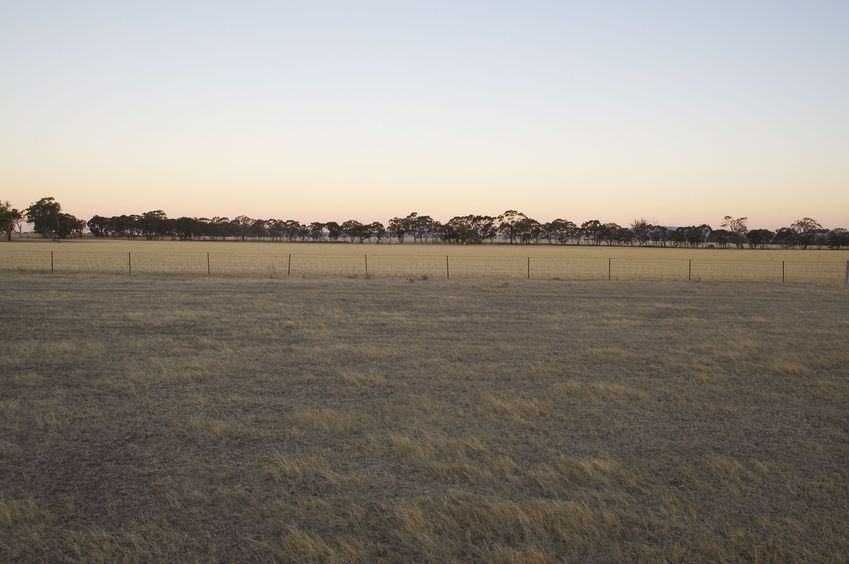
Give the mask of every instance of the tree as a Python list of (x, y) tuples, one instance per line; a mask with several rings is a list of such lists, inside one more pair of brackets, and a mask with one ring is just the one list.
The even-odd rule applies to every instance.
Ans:
[(805, 217), (791, 224), (791, 229), (796, 233), (798, 243), (802, 245), (805, 250), (808, 246), (815, 241), (816, 233), (823, 228), (818, 222), (811, 218)]
[(203, 229), (200, 221), (194, 218), (186, 217), (185, 216), (175, 219), (172, 224), (173, 231), (180, 240), (189, 240), (200, 235)]
[(407, 231), (407, 223), (404, 218), (394, 217), (388, 221), (388, 230), (389, 236), (397, 239), (399, 243), (404, 243), (404, 239)]
[(76, 237), (81, 237), (86, 226), (86, 222), (77, 218), (71, 214), (63, 213), (58, 214), (58, 226), (56, 234), (57, 238), (66, 238), (71, 236)]
[(230, 222), (233, 227), (233, 232), (237, 234), (238, 237), (244, 240), (249, 236), (251, 227), (255, 220), (245, 215), (238, 215)]
[(605, 223), (599, 229), (599, 239), (603, 241), (608, 245), (619, 242), (620, 232), (622, 227), (615, 223)]
[(45, 237), (58, 237), (60, 228), (59, 221), (59, 215), (61, 212), (61, 205), (52, 197), (44, 197), (34, 203), (24, 210), (25, 215), (28, 222), (33, 224), (35, 231)]
[(525, 217), (519, 220), (516, 224), (514, 228), (515, 235), (522, 243), (526, 244), (530, 242), (538, 243), (544, 234), (542, 226), (537, 220)]
[(650, 238), (653, 243), (662, 247), (666, 247), (667, 240), (669, 239), (670, 231), (668, 227), (655, 225), (650, 227)]
[(11, 207), (10, 203), (0, 201), (0, 232), (5, 233), (7, 241), (11, 241), (11, 234), (18, 225), (22, 217), (21, 213), (16, 209)]
[(775, 234), (773, 238), (773, 243), (782, 245), (786, 248), (796, 247), (798, 237), (796, 232), (792, 229), (788, 227), (781, 227)]
[(508, 210), (497, 217), (497, 228), (498, 232), (507, 237), (510, 243), (515, 243), (517, 237), (522, 226), (522, 221), (527, 219), (527, 216), (523, 213), (513, 210)]
[(687, 240), (691, 247), (697, 247), (702, 245), (709, 239), (712, 229), (708, 224), (703, 224), (699, 226), (692, 226), (687, 229)]
[(334, 241), (338, 241), (339, 237), (343, 234), (342, 226), (334, 221), (326, 222), (325, 226), (328, 232), (328, 236), (329, 240)]
[(827, 239), (827, 243), (830, 248), (837, 249), (845, 247), (849, 247), (849, 231), (843, 228), (836, 228), (829, 232)]
[(110, 218), (103, 217), (95, 214), (87, 223), (89, 230), (94, 237), (108, 237), (111, 231), (110, 224), (111, 223)]
[(324, 236), (325, 224), (321, 222), (313, 222), (308, 225), (309, 237), (314, 241), (318, 241), (322, 240)]
[(144, 237), (149, 240), (159, 239), (167, 230), (166, 228), (167, 216), (163, 210), (154, 210), (152, 211), (144, 212), (141, 217), (140, 227)]
[(377, 243), (381, 243), (383, 239), (386, 235), (387, 231), (384, 225), (380, 221), (376, 221), (371, 223), (369, 227), (371, 234), (377, 241)]
[(413, 212), (403, 220), (407, 232), (412, 234), (414, 240), (420, 243), (424, 242), (425, 237), (431, 238), (434, 232), (435, 222), (429, 215), (423, 215)]
[(362, 243), (371, 236), (370, 226), (362, 224), (362, 223), (354, 219), (345, 221), (341, 226), (342, 233), (349, 238), (351, 243), (357, 242)]
[(556, 240), (559, 244), (564, 245), (578, 234), (578, 227), (574, 222), (559, 218), (545, 225), (546, 235), (549, 240)]
[(734, 218), (727, 215), (724, 218), (720, 226), (723, 228), (727, 228), (733, 235), (734, 241), (738, 248), (743, 248), (747, 232), (748, 232), (747, 224), (747, 217)]
[(598, 244), (602, 229), (602, 223), (596, 219), (595, 219), (584, 222), (580, 227), (580, 237), (589, 240), (594, 244)]
[(713, 244), (720, 248), (727, 248), (731, 242), (737, 242), (737, 236), (732, 231), (725, 229), (716, 229), (718, 230), (713, 230), (707, 240), (708, 242)]
[(632, 223), (631, 228), (634, 237), (640, 246), (645, 245), (650, 239), (652, 226), (644, 217), (639, 219), (635, 219)]
[(44, 237), (52, 237), (56, 239), (72, 236), (81, 236), (86, 226), (86, 222), (66, 213), (62, 213), (60, 204), (52, 197), (44, 197), (30, 206), (24, 211), (27, 221), (33, 224), (36, 231)]
[(775, 235), (771, 230), (765, 229), (754, 229), (748, 233), (749, 244), (750, 248), (762, 248), (766, 245), (771, 243)]

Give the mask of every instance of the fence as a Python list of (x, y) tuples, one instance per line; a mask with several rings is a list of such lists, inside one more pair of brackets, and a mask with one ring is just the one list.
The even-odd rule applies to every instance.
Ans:
[(294, 276), (323, 276), (463, 278), (483, 277), (574, 280), (670, 280), (693, 281), (749, 281), (827, 283), (849, 282), (849, 263), (833, 262), (708, 260), (687, 259), (583, 258), (492, 256), (473, 256), (329, 254), (211, 253), (114, 252), (110, 251), (87, 252), (36, 251), (0, 253), (0, 270), (60, 272), (123, 273), (130, 274), (163, 273), (214, 275), (258, 275), (275, 277)]

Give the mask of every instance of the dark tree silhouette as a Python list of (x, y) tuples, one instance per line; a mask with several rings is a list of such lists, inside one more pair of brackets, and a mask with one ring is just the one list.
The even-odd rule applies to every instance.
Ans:
[(18, 225), (23, 216), (20, 211), (11, 207), (11, 204), (7, 200), (6, 202), (0, 201), (0, 232), (4, 233), (7, 241), (11, 241), (11, 234)]

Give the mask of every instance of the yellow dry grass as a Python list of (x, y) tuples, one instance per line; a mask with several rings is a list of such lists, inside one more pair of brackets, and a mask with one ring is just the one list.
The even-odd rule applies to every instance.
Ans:
[(839, 283), (844, 280), (849, 251), (826, 250), (641, 248), (635, 247), (489, 244), (472, 246), (439, 244), (400, 244), (296, 243), (236, 241), (180, 241), (102, 240), (84, 239), (58, 242), (32, 240), (0, 243), (0, 270), (123, 273), (182, 273), (276, 277), (295, 276), (346, 276), (407, 277), (412, 279), (482, 277), (553, 279), (571, 280), (594, 279), (637, 280), (750, 281)]

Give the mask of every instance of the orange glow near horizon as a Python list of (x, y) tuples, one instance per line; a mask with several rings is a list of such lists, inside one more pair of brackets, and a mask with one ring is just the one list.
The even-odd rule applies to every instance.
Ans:
[(584, 6), (552, 2), (485, 10), (473, 5), (354, 5), (330, 1), (334, 9), (285, 5), (205, 5), (201, 13), (186, 5), (162, 7), (106, 2), (55, 4), (47, 21), (39, 9), (26, 3), (8, 7), (0, 24), (6, 88), (0, 102), (0, 197), (21, 210), (43, 196), (54, 196), (66, 211), (82, 218), (163, 210), (171, 217), (247, 216), (305, 221), (384, 220), (415, 211), (442, 220), (471, 213), (493, 215), (515, 208), (543, 222), (560, 217), (579, 223), (591, 219), (628, 225), (637, 217), (662, 225), (719, 224), (725, 215), (747, 216), (751, 227), (777, 228), (809, 215), (827, 227), (849, 226), (849, 59), (849, 37), (844, 30), (849, 5), (835, 4), (814, 9), (753, 3), (733, 7), (686, 4), (649, 8), (602, 2)]

